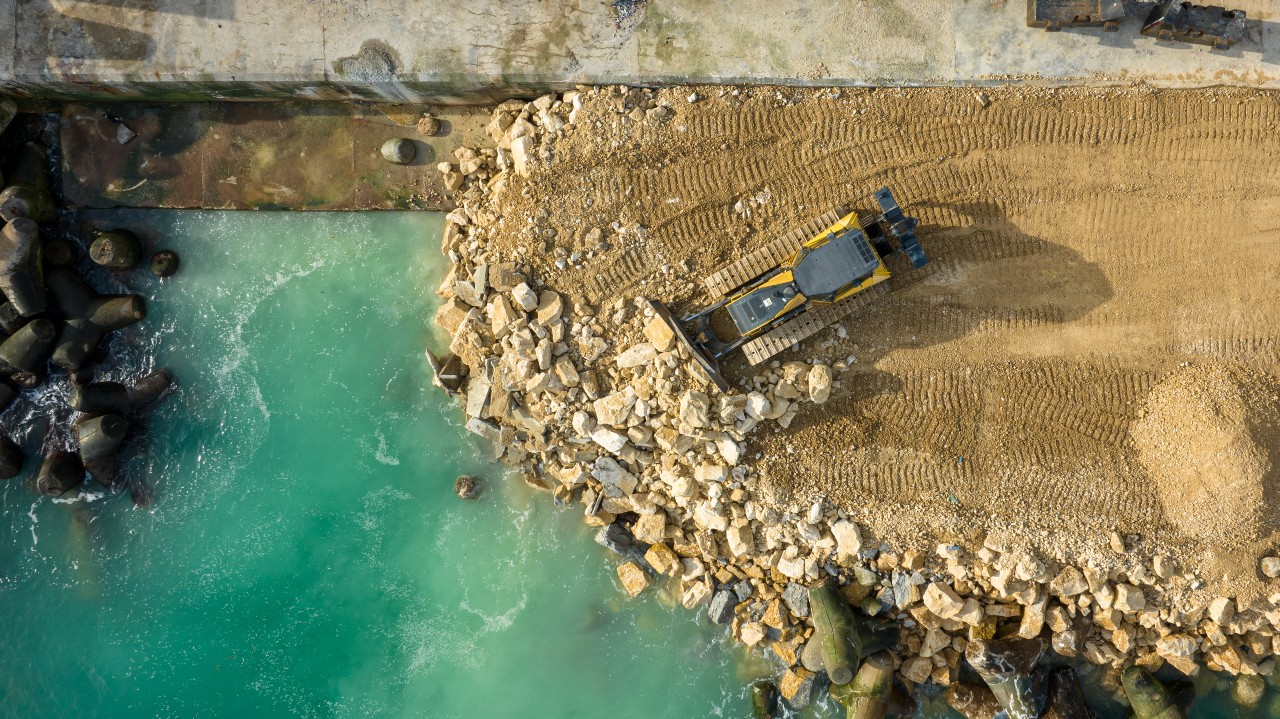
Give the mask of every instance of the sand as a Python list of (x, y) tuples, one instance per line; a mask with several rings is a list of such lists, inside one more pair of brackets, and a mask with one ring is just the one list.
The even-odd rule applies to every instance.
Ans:
[[(1204, 593), (1256, 594), (1267, 591), (1256, 558), (1274, 550), (1275, 418), (1276, 402), (1252, 397), (1260, 386), (1274, 392), (1280, 354), (1280, 94), (1242, 90), (1159, 91), (1137, 87), (1110, 89), (919, 89), (833, 90), (670, 88), (652, 93), (675, 112), (666, 122), (624, 120), (641, 92), (586, 95), (569, 132), (543, 144), (544, 157), (495, 196), (496, 247), (539, 268), (539, 281), (595, 306), (647, 295), (689, 311), (708, 301), (700, 280), (727, 262), (839, 204), (869, 211), (872, 191), (886, 185), (921, 223), (918, 234), (933, 262), (923, 270), (898, 272), (889, 296), (777, 358), (847, 363), (828, 404), (806, 407), (789, 429), (754, 434), (746, 455), (758, 457), (765, 493), (784, 509), (824, 496), (858, 518), (872, 538), (902, 548), (952, 540), (1020, 542), (1065, 561), (1116, 561), (1107, 541), (1113, 530), (1129, 536), (1137, 556), (1170, 555)], [(724, 366), (730, 381), (744, 382), (759, 371), (738, 360)]]

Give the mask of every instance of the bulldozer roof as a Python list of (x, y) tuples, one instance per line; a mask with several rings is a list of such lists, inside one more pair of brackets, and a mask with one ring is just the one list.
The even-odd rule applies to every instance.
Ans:
[(796, 287), (808, 298), (827, 301), (840, 290), (872, 273), (880, 265), (880, 260), (861, 229), (852, 227), (832, 236), (827, 242), (817, 247), (802, 249), (793, 270)]

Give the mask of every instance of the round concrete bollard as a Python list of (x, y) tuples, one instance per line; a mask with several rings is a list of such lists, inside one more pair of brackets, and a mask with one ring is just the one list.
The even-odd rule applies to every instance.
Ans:
[(0, 437), (0, 480), (12, 479), (20, 473), (25, 460), (23, 453), (16, 443), (6, 437)]
[(129, 392), (125, 385), (115, 382), (96, 382), (85, 384), (76, 384), (72, 386), (69, 397), (69, 405), (73, 410), (90, 415), (127, 415), (131, 408)]
[(128, 423), (122, 416), (110, 414), (87, 418), (78, 422), (74, 426), (80, 448), (80, 455), (87, 466), (110, 458), (123, 440), (128, 428)]
[(0, 289), (21, 315), (30, 316), (40, 313), (48, 306), (43, 269), (43, 247), (36, 222), (23, 216), (10, 220), (0, 233), (0, 265)]
[(94, 239), (89, 249), (89, 254), (92, 261), (101, 266), (115, 270), (127, 270), (133, 268), (140, 260), (142, 253), (141, 241), (132, 232), (122, 229), (93, 232)]
[(51, 223), (56, 217), (56, 206), (48, 191), (26, 183), (13, 183), (0, 192), (0, 218), (7, 222), (20, 218), (26, 218), (43, 225)]
[(474, 499), (478, 497), (480, 492), (478, 481), (474, 476), (463, 475), (456, 478), (454, 489), (458, 497), (462, 499)]
[(178, 270), (179, 264), (179, 258), (176, 252), (169, 250), (162, 250), (153, 254), (150, 263), (150, 270), (155, 276), (163, 278), (171, 276)]
[(381, 148), (381, 154), (388, 162), (399, 165), (406, 165), (412, 162), (416, 156), (416, 147), (411, 139), (403, 138), (393, 138), (385, 142)]
[(57, 330), (53, 323), (47, 320), (39, 319), (30, 321), (17, 332), (0, 344), (0, 372), (8, 375), (17, 384), (26, 390), (38, 386), (47, 359), (57, 334)]
[(84, 468), (79, 458), (74, 454), (63, 451), (54, 451), (47, 455), (42, 463), (37, 479), (37, 490), (42, 494), (49, 496), (59, 496), (78, 487), (84, 480)]
[(65, 239), (57, 238), (46, 241), (44, 247), (44, 261), (46, 266), (57, 267), (69, 266), (75, 263), (77, 254), (73, 245)]

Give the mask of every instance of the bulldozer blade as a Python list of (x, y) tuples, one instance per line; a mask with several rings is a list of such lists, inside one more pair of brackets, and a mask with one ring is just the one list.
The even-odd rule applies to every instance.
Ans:
[(728, 392), (729, 385), (720, 372), (716, 360), (704, 351), (693, 339), (664, 303), (648, 299), (650, 306), (658, 317), (662, 319), (672, 331), (679, 342), (687, 348), (695, 363), (709, 380), (722, 392)]

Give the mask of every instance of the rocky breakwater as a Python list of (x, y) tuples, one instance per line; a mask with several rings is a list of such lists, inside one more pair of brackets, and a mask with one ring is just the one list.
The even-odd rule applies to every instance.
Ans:
[[(719, 393), (693, 365), (689, 353), (641, 300), (618, 299), (594, 305), (546, 270), (584, 262), (608, 244), (600, 230), (565, 239), (533, 217), (504, 216), (497, 206), (504, 193), (524, 193), (554, 166), (559, 138), (578, 131), (573, 121), (585, 103), (608, 102), (622, 121), (661, 128), (676, 112), (651, 92), (624, 88), (582, 88), (528, 102), (511, 101), (496, 107), (489, 129), (492, 146), (463, 148), (439, 167), (458, 207), (448, 214), (442, 249), (453, 263), (438, 292), (445, 300), (434, 320), (450, 337), (448, 351), (432, 358), (440, 385), (459, 396), (468, 429), (492, 442), (493, 454), (516, 466), (530, 485), (550, 491), (558, 504), (580, 506), (598, 541), (617, 554), (620, 586), (634, 597), (659, 582), (661, 593), (729, 628), (734, 638), (778, 660), (780, 694), (793, 708), (807, 705), (828, 682), (858, 687), (834, 692), (841, 701), (857, 696), (858, 713), (893, 711), (880, 673), (892, 672), (903, 690), (929, 682), (946, 687), (957, 681), (973, 643), (1004, 639), (1035, 640), (1063, 657), (1078, 657), (1105, 668), (1104, 683), (1124, 702), (1120, 671), (1133, 664), (1151, 671), (1166, 664), (1189, 676), (1205, 661), (1212, 668), (1243, 674), (1270, 674), (1280, 642), (1280, 593), (1239, 606), (1226, 598), (1200, 605), (1167, 587), (1195, 588), (1195, 579), (1166, 556), (1144, 556), (1138, 538), (1113, 537), (1111, 555), (1068, 555), (991, 535), (973, 546), (891, 547), (872, 540), (845, 510), (818, 496), (805, 506), (783, 505), (764, 493), (753, 465), (752, 434), (785, 431), (806, 405), (822, 405), (838, 385), (846, 363), (823, 358), (773, 363), (743, 377), (729, 393)], [(828, 585), (860, 628), (840, 630), (857, 651), (835, 648), (814, 621), (810, 588)], [(892, 641), (874, 627), (892, 619)], [(555, 258), (552, 263), (530, 262), (532, 254)]]
[[(0, 474), (5, 480), (21, 476), (26, 460), (20, 445), (8, 437), (22, 436), (44, 456), (36, 471), (27, 473), (35, 490), (50, 497), (69, 498), (76, 496), (87, 477), (111, 493), (127, 490), (136, 506), (150, 505), (154, 495), (146, 477), (120, 474), (120, 449), (145, 409), (168, 392), (173, 381), (165, 369), (140, 374), (127, 384), (97, 378), (104, 369), (119, 375), (124, 368), (110, 362), (106, 339), (108, 334), (146, 318), (146, 304), (138, 294), (100, 294), (86, 279), (96, 266), (116, 274), (130, 270), (141, 260), (142, 242), (126, 229), (97, 232), (85, 251), (57, 203), (47, 147), (22, 135), (43, 135), (39, 118), (8, 130), (3, 149), (7, 183), (0, 193), (0, 290), (5, 301), (0, 305), (0, 408), (4, 437), (0, 439)], [(31, 400), (22, 412), (11, 411), (11, 405), (21, 404), (25, 395)]]

